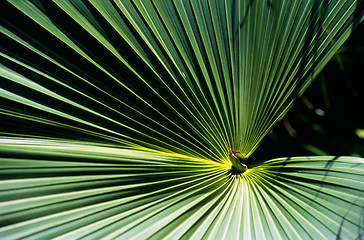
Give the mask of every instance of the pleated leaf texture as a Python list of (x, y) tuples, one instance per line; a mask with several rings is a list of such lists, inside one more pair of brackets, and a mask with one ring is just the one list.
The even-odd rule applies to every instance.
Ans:
[(12, 0), (1, 3), (0, 14), (0, 239), (263, 239), (360, 239), (364, 237), (364, 158), (328, 156), (282, 158), (258, 162), (249, 162), (247, 171), (236, 171), (229, 149), (240, 151), (240, 161), (246, 161), (274, 126), (283, 116), (363, 19), (363, 1), (303, 1), (239, 0), (117, 1), (81, 0), (27, 1)]

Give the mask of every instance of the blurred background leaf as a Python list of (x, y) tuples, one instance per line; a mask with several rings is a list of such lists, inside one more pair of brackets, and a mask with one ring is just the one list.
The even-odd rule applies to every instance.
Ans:
[(363, 115), (364, 103), (364, 25), (360, 24), (356, 31), (352, 34), (348, 40), (340, 49), (304, 94), (303, 98), (299, 99), (283, 121), (278, 124), (253, 155), (252, 158), (262, 159), (268, 159), (285, 155), (286, 156), (332, 155), (355, 156), (364, 157), (364, 139), (362, 134), (364, 127), (364, 115)]

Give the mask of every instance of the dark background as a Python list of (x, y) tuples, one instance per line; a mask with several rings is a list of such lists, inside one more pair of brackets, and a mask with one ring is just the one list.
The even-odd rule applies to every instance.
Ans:
[(276, 125), (271, 133), (251, 156), (252, 160), (270, 159), (279, 157), (302, 156), (329, 155), (340, 156), (357, 156), (364, 157), (364, 136), (360, 136), (360, 129), (364, 133), (364, 24), (361, 23), (324, 69), (296, 103), (283, 120)]

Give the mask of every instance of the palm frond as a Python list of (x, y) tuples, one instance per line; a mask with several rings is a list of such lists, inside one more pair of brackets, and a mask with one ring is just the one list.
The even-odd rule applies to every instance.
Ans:
[[(225, 1), (177, 1), (173, 2), (157, 1), (142, 1), (88, 2), (59, 0), (52, 3), (34, 1), (9, 1), (13, 6), (6, 5), (2, 8), (1, 31), (5, 39), (2, 48), (2, 95), (5, 99), (1, 110), (6, 119), (15, 125), (1, 130), (7, 135), (18, 135), (16, 120), (27, 121), (35, 130), (27, 130), (29, 135), (74, 139), (73, 131), (78, 131), (80, 139), (117, 143), (127, 146), (141, 146), (155, 149), (208, 158), (224, 163), (228, 147), (235, 149), (247, 157), (252, 153), (272, 127), (287, 111), (295, 99), (307, 86), (328, 61), (354, 28), (364, 18), (360, 1)], [(47, 129), (42, 133), (39, 128)]]
[(363, 18), (363, 2), (358, 0), (341, 1), (206, 1), (116, 1), (80, 0), (24, 1), (10, 0), (0, 5), (0, 136), (0, 237), (11, 239), (25, 238), (40, 239), (59, 238), (179, 239), (212, 239), (349, 239), (362, 238), (364, 229), (363, 159), (348, 157), (301, 157), (276, 159), (252, 166), (243, 174), (233, 170), (227, 150), (240, 151), (242, 158), (248, 158), (279, 119), (283, 117), (295, 100), (306, 88)]
[(364, 159), (348, 157), (308, 157), (284, 158), (271, 160), (244, 173), (240, 176), (234, 175), (224, 166), (213, 161), (155, 152), (122, 149), (111, 146), (45, 140), (1, 139), (0, 149), (6, 156), (1, 159), (1, 186), (0, 235), (12, 239), (26, 238), (39, 239), (61, 238), (66, 239), (86, 238), (155, 239), (201, 239), (355, 239), (363, 235), (363, 213), (364, 200), (362, 186), (364, 179)]

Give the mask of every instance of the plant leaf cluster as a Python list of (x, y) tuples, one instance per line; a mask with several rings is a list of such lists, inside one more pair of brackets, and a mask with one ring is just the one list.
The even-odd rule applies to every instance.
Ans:
[(228, 150), (232, 148), (242, 162), (250, 156), (273, 127), (284, 115), (363, 19), (363, 2), (358, 0), (341, 1), (262, 1), (187, 1), (116, 1), (80, 0), (26, 1), (9, 0), (1, 6), (0, 23), (0, 122), (0, 200), (0, 237), (4, 239), (74, 239), (78, 238), (103, 239), (350, 239), (361, 238), (364, 232), (363, 205), (364, 162), (362, 158), (328, 156), (283, 158), (248, 165), (247, 171), (233, 172)]

